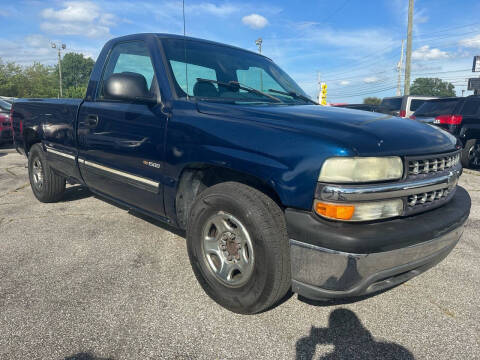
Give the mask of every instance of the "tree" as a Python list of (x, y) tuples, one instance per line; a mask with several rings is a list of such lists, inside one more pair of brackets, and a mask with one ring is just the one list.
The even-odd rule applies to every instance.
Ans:
[(377, 97), (366, 97), (368, 98), (364, 98), (363, 103), (366, 104), (375, 105), (379, 105), (381, 102), (383, 100)]
[[(92, 70), (95, 63), (93, 59), (89, 58), (85, 58), (83, 54), (70, 52), (72, 53), (66, 53), (61, 61), (62, 73), (62, 84), (65, 89), (72, 87), (78, 88), (79, 87), (87, 86), (90, 76)], [(55, 68), (58, 77), (58, 64)]]
[(449, 82), (444, 81), (438, 78), (416, 78), (412, 84), (410, 90), (410, 95), (431, 96), (438, 96), (443, 97), (452, 96), (456, 96), (454, 85)]
[[(44, 65), (39, 63), (35, 63), (30, 66), (21, 66), (12, 62), (5, 63), (0, 58), (0, 95), (12, 97), (33, 97), (37, 98), (48, 97), (59, 97), (58, 69), (58, 65)], [(85, 58), (82, 54), (72, 53), (67, 53), (62, 60), (62, 78), (65, 97), (84, 97), (88, 83), (90, 75), (94, 65), (94, 61), (89, 58)]]

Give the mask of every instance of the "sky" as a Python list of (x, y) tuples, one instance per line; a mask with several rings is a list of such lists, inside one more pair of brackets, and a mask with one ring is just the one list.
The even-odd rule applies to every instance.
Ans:
[[(396, 92), (401, 43), (406, 37), (408, 0), (319, 0), (315, 1), (263, 0), (222, 1), (210, 0), (185, 0), (186, 24), (187, 35), (221, 42), (256, 51), (255, 39), (263, 38), (262, 52), (282, 67), (313, 98), (318, 92), (318, 80), (325, 81), (328, 87), (327, 100), (336, 103), (361, 103), (366, 96), (393, 96)], [(56, 52), (50, 45), (51, 41), (65, 43), (68, 51), (80, 52), (95, 59), (107, 39), (137, 32), (183, 33), (182, 2), (177, 0), (133, 1), (118, 0), (74, 1), (0, 0), (0, 59), (26, 65), (38, 62), (52, 65), (57, 61)], [(412, 54), (412, 80), (418, 77), (438, 77), (453, 83), (458, 95), (471, 94), (466, 88), (467, 78), (480, 75), (471, 73), (473, 55), (480, 55), (480, 0), (415, 0)]]

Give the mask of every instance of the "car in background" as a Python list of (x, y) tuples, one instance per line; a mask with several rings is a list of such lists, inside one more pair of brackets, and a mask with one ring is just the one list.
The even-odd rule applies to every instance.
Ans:
[(463, 167), (476, 167), (480, 166), (480, 96), (473, 95), (466, 97), (453, 97), (436, 99), (427, 101), (421, 106), (417, 110), (410, 118), (420, 121), (433, 124), (440, 127), (454, 135), (461, 141), (463, 148), (461, 155), (461, 159)]
[(438, 97), (417, 96), (413, 95), (406, 96), (384, 97), (380, 105), (384, 111), (381, 112), (387, 113), (391, 115), (402, 117), (410, 117), (425, 101), (438, 98)]
[(376, 112), (378, 108), (378, 105), (370, 104), (342, 104), (338, 105), (335, 105), (333, 106), (338, 107), (352, 109), (367, 111)]
[(13, 142), (13, 138), (12, 123), (10, 117), (11, 104), (8, 102), (0, 99), (0, 145), (3, 145), (5, 143), (9, 143)]

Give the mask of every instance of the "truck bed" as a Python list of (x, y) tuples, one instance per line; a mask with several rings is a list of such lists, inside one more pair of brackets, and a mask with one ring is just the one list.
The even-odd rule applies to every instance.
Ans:
[[(54, 140), (58, 147), (62, 147), (67, 151), (75, 151), (75, 122), (79, 107), (83, 101), (82, 99), (20, 99), (15, 101), (13, 122), (13, 126), (17, 150), (22, 153), (28, 153), (30, 145), (39, 137), (45, 141)], [(34, 129), (38, 132), (35, 133), (29, 129)], [(22, 132), (25, 128), (25, 133)]]

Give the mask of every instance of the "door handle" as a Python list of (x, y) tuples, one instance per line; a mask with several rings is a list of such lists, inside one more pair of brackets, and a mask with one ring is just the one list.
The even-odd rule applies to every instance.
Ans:
[(86, 120), (86, 126), (89, 128), (93, 128), (97, 127), (99, 120), (98, 115), (90, 114), (88, 114)]

